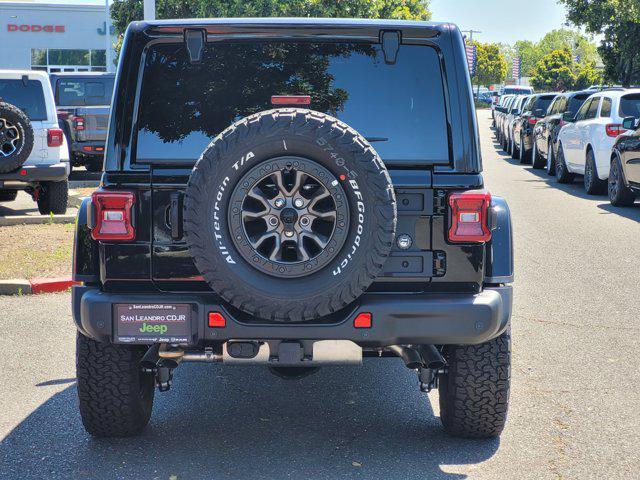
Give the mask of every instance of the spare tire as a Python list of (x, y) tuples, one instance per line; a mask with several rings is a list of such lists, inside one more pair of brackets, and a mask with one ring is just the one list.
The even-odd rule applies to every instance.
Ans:
[(389, 175), (380, 158), (364, 137), (344, 123), (326, 114), (302, 109), (275, 109), (252, 115), (233, 124), (214, 139), (197, 162), (188, 182), (184, 211), (184, 228), (187, 245), (197, 267), (213, 290), (235, 308), (259, 318), (281, 322), (311, 321), (342, 309), (363, 293), (380, 272), (390, 251), (395, 236), (396, 212), (395, 196)]
[(0, 102), (0, 173), (10, 172), (19, 168), (28, 158), (32, 150), (34, 141), (34, 134), (33, 129), (29, 120), (25, 113), (12, 104)]

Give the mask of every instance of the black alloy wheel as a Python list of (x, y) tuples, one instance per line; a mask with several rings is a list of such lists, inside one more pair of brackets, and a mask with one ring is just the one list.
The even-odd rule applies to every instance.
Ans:
[[(229, 222), (232, 232), (242, 231), (242, 238), (234, 237), (234, 244), (245, 260), (266, 273), (283, 278), (296, 277), (309, 274), (321, 269), (335, 257), (344, 243), (349, 222), (349, 211), (344, 191), (337, 178), (325, 168), (312, 160), (288, 156), (270, 160), (271, 172), (260, 175), (265, 166), (257, 165), (244, 175), (232, 195)], [(253, 181), (246, 194), (244, 185)]]

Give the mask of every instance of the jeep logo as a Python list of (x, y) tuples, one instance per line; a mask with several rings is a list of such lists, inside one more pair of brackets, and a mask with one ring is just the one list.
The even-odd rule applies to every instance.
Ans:
[(140, 327), (139, 332), (142, 333), (156, 333), (163, 334), (167, 332), (168, 327), (165, 325), (153, 325), (147, 324), (146, 322)]

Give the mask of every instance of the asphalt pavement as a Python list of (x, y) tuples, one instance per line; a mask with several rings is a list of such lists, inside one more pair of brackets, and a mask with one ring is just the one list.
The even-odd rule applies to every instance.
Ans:
[(513, 348), (513, 380), (509, 420), (501, 439), (485, 441), (458, 440), (445, 436), (438, 421), (437, 392), (426, 396), (418, 391), (415, 376), (396, 359), (367, 359), (362, 367), (330, 367), (300, 381), (281, 380), (261, 368), (187, 364), (179, 367), (171, 392), (157, 395), (150, 427), (137, 439), (94, 440), (83, 431), (77, 410), (74, 364), (74, 333), (67, 294), (0, 298), (0, 368), (0, 479), (65, 478), (127, 479), (212, 478), (254, 479), (353, 478), (398, 479), (604, 479), (640, 478), (640, 426), (639, 309), (640, 208), (612, 208), (604, 196), (587, 197), (580, 183), (560, 187), (543, 172), (524, 167), (498, 151), (489, 129), (489, 115), (483, 110), (479, 114), (486, 184), (493, 194), (507, 197), (513, 216), (516, 251), (515, 312), (512, 320)]

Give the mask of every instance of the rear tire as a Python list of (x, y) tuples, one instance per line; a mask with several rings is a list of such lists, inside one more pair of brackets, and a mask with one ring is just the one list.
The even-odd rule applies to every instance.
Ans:
[(16, 190), (0, 190), (0, 202), (10, 202), (15, 200), (17, 196), (18, 191)]
[(550, 142), (548, 145), (547, 155), (546, 170), (547, 174), (550, 176), (555, 176), (556, 167), (555, 164), (555, 160), (553, 152), (553, 144)]
[(584, 185), (586, 193), (592, 195), (597, 195), (604, 194), (607, 189), (607, 181), (603, 180), (598, 177), (597, 168), (594, 154), (592, 150), (587, 150), (584, 179)]
[(531, 154), (532, 158), (532, 167), (535, 169), (541, 169), (545, 167), (546, 162), (544, 158), (540, 156), (539, 151), (538, 153), (537, 146), (535, 141), (534, 139), (533, 149)]
[(154, 394), (154, 378), (152, 374), (143, 374), (140, 368), (140, 361), (144, 353), (144, 349), (136, 346), (111, 344), (98, 342), (78, 333), (76, 347), (77, 386), (80, 411), (84, 427), (91, 435), (99, 437), (118, 437), (136, 435), (148, 424), (152, 410)]
[(103, 158), (91, 158), (91, 159), (87, 161), (85, 167), (88, 172), (101, 172), (103, 169)]
[(612, 160), (611, 165), (610, 173), (608, 181), (608, 195), (611, 205), (619, 207), (632, 206), (636, 200), (636, 195), (630, 188), (626, 186), (622, 169), (618, 158), (617, 157)]
[(40, 214), (45, 215), (52, 214), (65, 214), (66, 212), (68, 200), (68, 182), (65, 180), (58, 182), (42, 182), (41, 185), (42, 190), (38, 198), (37, 203)]
[(562, 145), (559, 145), (558, 150), (558, 156), (556, 160), (556, 180), (558, 183), (565, 184), (573, 182), (575, 174), (569, 171), (567, 167), (565, 162), (563, 149)]
[(503, 429), (507, 418), (510, 384), (511, 347), (510, 334), (508, 329), (506, 332), (491, 341), (478, 345), (449, 346), (445, 348), (444, 355), (448, 365), (446, 373), (441, 376), (439, 386), (440, 417), (445, 430), (453, 436), (468, 438), (487, 438), (499, 436)]
[(524, 147), (524, 138), (521, 134), (520, 138), (518, 150), (519, 152), (519, 159), (521, 164), (528, 164), (529, 162), (529, 156), (526, 151)]

